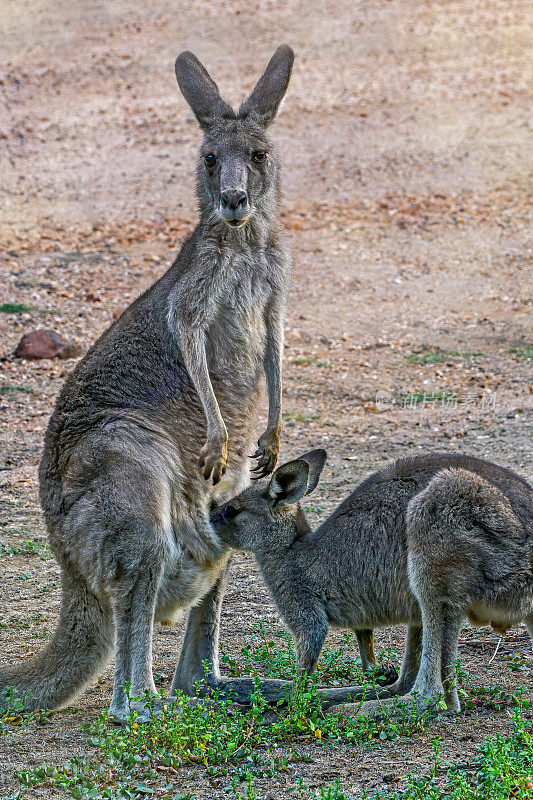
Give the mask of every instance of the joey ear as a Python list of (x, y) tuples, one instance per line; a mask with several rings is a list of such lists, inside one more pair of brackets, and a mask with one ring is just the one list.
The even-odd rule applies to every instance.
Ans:
[(294, 460), (279, 467), (272, 476), (268, 489), (268, 499), (274, 506), (295, 503), (303, 497), (307, 490), (309, 474), (309, 466), (307, 462), (300, 460)]
[(244, 117), (249, 114), (254, 116), (262, 126), (268, 126), (274, 121), (287, 89), (291, 74), (294, 58), (294, 51), (287, 45), (281, 45), (272, 56), (263, 75), (259, 80), (250, 96), (240, 107), (239, 116)]
[(178, 55), (175, 64), (175, 73), (181, 91), (196, 117), (201, 127), (206, 129), (217, 117), (234, 116), (234, 110), (221, 97), (217, 86), (199, 60), (190, 51), (184, 51)]
[(307, 495), (311, 493), (316, 487), (327, 458), (327, 452), (323, 449), (316, 449), (305, 454), (299, 457), (299, 460), (306, 462), (309, 466), (309, 472), (308, 485), (305, 494)]

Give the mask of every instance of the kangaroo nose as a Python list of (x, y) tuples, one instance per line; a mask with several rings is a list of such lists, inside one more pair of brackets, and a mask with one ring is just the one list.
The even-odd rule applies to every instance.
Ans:
[(241, 190), (231, 189), (221, 192), (221, 204), (223, 208), (228, 208), (234, 212), (242, 206), (246, 206), (247, 202), (247, 194)]

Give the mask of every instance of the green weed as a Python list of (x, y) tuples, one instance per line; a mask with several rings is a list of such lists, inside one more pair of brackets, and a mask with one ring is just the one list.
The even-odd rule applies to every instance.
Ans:
[(533, 358), (533, 345), (527, 345), (523, 347), (514, 347), (509, 349), (509, 352), (516, 355), (520, 359), (525, 360)]
[(283, 415), (283, 420), (286, 421), (304, 422), (308, 422), (316, 420), (320, 418), (320, 414), (306, 414), (286, 412)]
[(291, 359), (290, 363), (300, 366), (315, 366), (323, 368), (331, 368), (332, 366), (331, 362), (327, 361), (320, 360), (309, 356), (304, 357), (299, 357)]
[[(477, 754), (471, 763), (460, 763), (444, 768), (439, 761), (440, 741), (434, 740), (433, 762), (431, 771), (422, 778), (407, 777), (407, 786), (402, 790), (391, 793), (374, 795), (373, 800), (451, 800), (531, 800), (533, 792), (533, 739), (531, 726), (526, 724), (520, 706), (513, 714), (511, 732), (507, 735), (498, 734), (490, 737), (479, 747)], [(353, 796), (347, 794), (338, 781), (311, 791), (301, 779), (297, 786), (288, 790), (292, 796), (305, 800), (354, 800)], [(260, 796), (256, 794), (251, 776), (247, 782), (246, 793), (239, 792), (235, 782), (233, 786), (235, 797), (241, 800), (259, 800)], [(364, 792), (364, 800), (371, 800), (371, 796)]]
[(507, 662), (509, 669), (513, 672), (527, 672), (533, 670), (533, 661), (529, 658), (525, 657), (520, 654), (512, 655), (508, 654), (503, 656), (502, 655), (502, 660)]
[(37, 310), (35, 307), (29, 306), (23, 304), (9, 303), (4, 303), (0, 305), (0, 312), (10, 314), (20, 314)]
[(32, 540), (26, 540), (18, 544), (11, 545), (0, 542), (0, 554), (7, 555), (36, 555), (45, 560), (49, 559), (53, 557), (46, 542), (40, 542)]
[[(168, 783), (161, 789), (161, 780), (178, 774), (181, 768), (192, 766), (208, 780), (224, 780), (237, 799), (260, 800), (253, 785), (256, 778), (267, 778), (287, 769), (291, 762), (307, 759), (300, 746), (310, 741), (320, 748), (331, 740), (360, 747), (411, 736), (425, 730), (436, 703), (420, 717), (412, 711), (385, 707), (381, 720), (355, 716), (345, 722), (322, 710), (317, 684), (341, 681), (362, 683), (364, 676), (353, 654), (354, 636), (347, 632), (338, 650), (325, 648), (318, 669), (312, 678), (298, 678), (291, 640), (287, 633), (272, 634), (259, 625), (250, 642), (234, 660), (223, 652), (224, 671), (236, 677), (245, 673), (256, 676), (256, 688), (249, 707), (238, 706), (218, 692), (193, 700), (181, 694), (165, 701), (163, 713), (140, 726), (134, 708), (123, 727), (110, 726), (107, 712), (85, 727), (93, 754), (58, 766), (45, 765), (17, 773), (20, 782), (30, 789), (37, 786), (66, 791), (74, 798), (112, 800), (154, 795), (163, 800), (176, 800), (175, 787)], [(474, 774), (464, 770), (469, 788), (486, 785), (489, 793), (454, 794), (451, 790), (462, 786), (459, 765), (447, 773), (444, 786), (451, 791), (440, 795), (436, 793), (442, 771), (436, 747), (434, 769), (425, 779), (409, 780), (403, 794), (393, 795), (398, 800), (433, 800), (439, 796), (457, 800), (479, 800), (490, 797), (525, 800), (527, 794), (520, 794), (531, 768), (531, 735), (521, 722), (521, 709), (529, 707), (522, 691), (517, 691), (511, 700), (518, 708), (514, 715), (515, 729), (511, 737), (494, 737), (482, 746)], [(472, 694), (469, 685), (472, 679), (458, 662), (455, 678), (464, 704), (472, 697), (475, 705), (503, 704), (502, 688), (495, 686)], [(312, 791), (301, 781), (287, 793), (302, 800), (350, 800), (338, 782)], [(275, 707), (267, 706), (260, 692), (260, 674), (294, 681), (289, 692)], [(490, 794), (497, 781), (498, 766), (511, 794)], [(10, 711), (11, 722), (0, 720), (0, 724), (27, 724), (16, 704)], [(299, 749), (286, 750), (293, 742)], [(284, 745), (284, 753), (279, 755), (279, 746)], [(144, 698), (149, 707), (154, 701)]]
[[(247, 675), (293, 680), (298, 673), (291, 635), (286, 631), (269, 632), (262, 623), (258, 623), (251, 636), (250, 643), (241, 649), (238, 658), (231, 658), (225, 650), (221, 648), (221, 660), (226, 674), (235, 677)], [(324, 646), (316, 672), (319, 683), (362, 683), (365, 679), (361, 666), (361, 657), (353, 655), (357, 645), (355, 635), (345, 630), (342, 634), (342, 642), (336, 649)], [(383, 660), (384, 654), (380, 653), (378, 660)]]
[(405, 360), (410, 363), (420, 365), (433, 364), (445, 362), (454, 359), (468, 359), (484, 355), (478, 351), (459, 351), (453, 350), (445, 351), (437, 350), (435, 351), (427, 351), (415, 352), (404, 356)]
[(444, 771), (438, 763), (438, 745), (435, 745), (434, 765), (430, 774), (422, 779), (410, 778), (404, 791), (388, 796), (393, 800), (435, 800), (439, 798), (449, 798), (455, 800), (496, 800), (530, 800), (533, 790), (533, 742), (531, 727), (527, 728), (520, 708), (516, 708), (512, 722), (512, 732), (506, 736), (499, 734), (490, 737), (480, 746), (478, 755), (471, 764), (457, 764)]
[(0, 305), (0, 312), (8, 314), (18, 314), (36, 312), (43, 314), (60, 314), (61, 312), (55, 309), (41, 309), (37, 307), (16, 303), (4, 303)]
[(22, 386), (12, 385), (0, 386), (0, 395), (15, 392), (17, 392), (29, 394), (33, 394), (33, 390), (31, 388)]

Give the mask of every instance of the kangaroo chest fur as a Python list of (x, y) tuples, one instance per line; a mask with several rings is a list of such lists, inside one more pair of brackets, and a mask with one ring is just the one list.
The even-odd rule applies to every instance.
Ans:
[(210, 371), (219, 376), (229, 369), (234, 381), (259, 379), (262, 368), (266, 339), (265, 308), (272, 291), (268, 273), (270, 261), (263, 251), (254, 252), (246, 251), (235, 253), (221, 253), (218, 269), (221, 274), (220, 282), (209, 299), (211, 306), (206, 334), (206, 355)]

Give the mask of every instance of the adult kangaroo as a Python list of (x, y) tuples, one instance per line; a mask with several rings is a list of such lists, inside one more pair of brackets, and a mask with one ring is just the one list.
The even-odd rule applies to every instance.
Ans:
[[(249, 480), (249, 457), (265, 373), (269, 402), (268, 426), (258, 442), (255, 478), (269, 474), (276, 464), (281, 428), (281, 368), (284, 314), (291, 267), (290, 255), (278, 221), (280, 198), (279, 164), (268, 132), (288, 87), (294, 56), (290, 46), (279, 46), (249, 98), (235, 112), (221, 97), (215, 83), (193, 53), (182, 52), (174, 63), (178, 83), (204, 133), (196, 174), (200, 221), (168, 271), (127, 309), (101, 337), (66, 380), (47, 430), (40, 470), (40, 496), (52, 550), (61, 567), (62, 598), (59, 622), (51, 642), (31, 663), (0, 673), (0, 690), (12, 685), (30, 707), (57, 707), (68, 702), (100, 671), (115, 648), (115, 671), (111, 713), (117, 723), (126, 720), (125, 683), (130, 683), (132, 697), (156, 692), (152, 674), (151, 642), (154, 620), (168, 621), (180, 610), (191, 609), (172, 689), (194, 694), (197, 680), (226, 689), (218, 669), (218, 629), (225, 574), (230, 553), (209, 524), (209, 508), (241, 490)], [(254, 684), (244, 678), (233, 685), (237, 699), (247, 698)], [(150, 717), (144, 701), (134, 702), (141, 722)]]
[(265, 488), (248, 488), (212, 515), (212, 524), (226, 543), (252, 551), (282, 617), (294, 636), (299, 667), (309, 673), (314, 669), (330, 625), (358, 630), (406, 623), (409, 631), (399, 679), (387, 688), (374, 690), (352, 687), (328, 690), (323, 696), (325, 705), (360, 698), (375, 698), (354, 709), (357, 714), (373, 713), (382, 707), (375, 699), (404, 695), (422, 705), (443, 695), (448, 710), (459, 711), (459, 700), (453, 677), (459, 631), (466, 617), (475, 624), (490, 624), (499, 631), (524, 621), (533, 640), (533, 487), (509, 470), (476, 458), (454, 454), (438, 454), (402, 459), (367, 478), (316, 531), (312, 531), (297, 501), (315, 489), (326, 458), (325, 450), (315, 450), (279, 467)]

